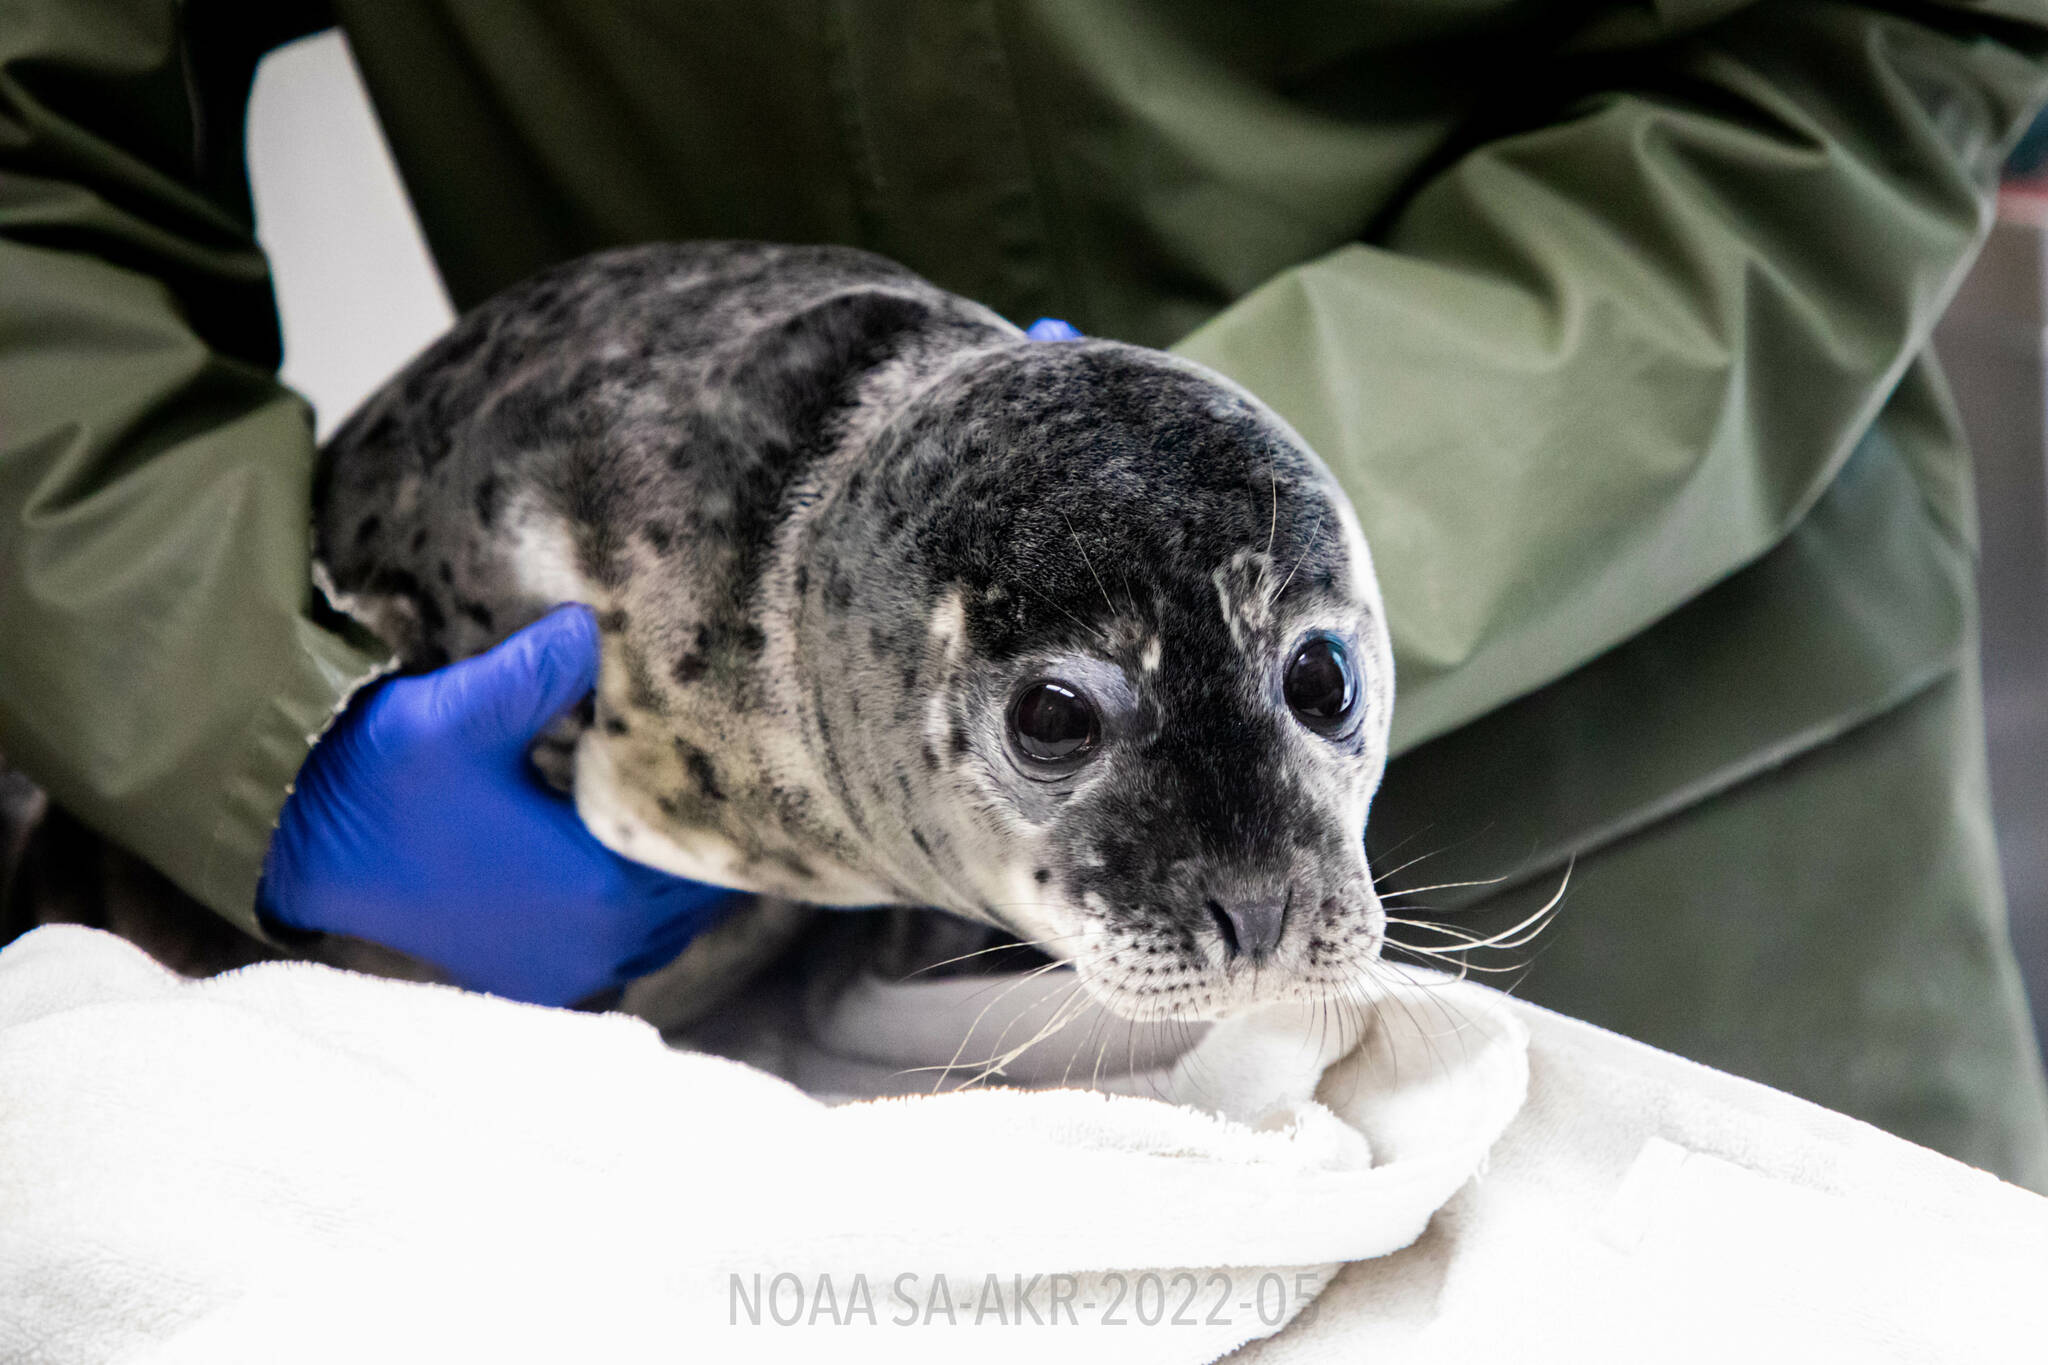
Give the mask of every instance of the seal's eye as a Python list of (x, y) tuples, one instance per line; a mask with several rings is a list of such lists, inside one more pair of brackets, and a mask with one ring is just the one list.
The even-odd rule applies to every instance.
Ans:
[(1326, 733), (1340, 728), (1351, 715), (1358, 697), (1353, 667), (1342, 644), (1328, 635), (1317, 635), (1304, 643), (1289, 662), (1283, 680), (1283, 694), (1288, 705), (1304, 724)]
[(1096, 709), (1088, 697), (1073, 686), (1060, 680), (1039, 680), (1021, 689), (1010, 711), (1010, 727), (1019, 751), (1035, 762), (1052, 765), (1073, 765), (1085, 759), (1097, 746), (1100, 730)]

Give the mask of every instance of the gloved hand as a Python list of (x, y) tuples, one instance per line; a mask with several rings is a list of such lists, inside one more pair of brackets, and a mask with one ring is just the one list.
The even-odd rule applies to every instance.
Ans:
[(526, 757), (535, 734), (592, 690), (598, 667), (597, 631), (588, 609), (558, 609), (484, 654), (423, 675), (400, 678), (360, 694), (309, 754), (271, 841), (258, 894), (259, 913), (279, 926), (369, 939), (432, 963), (461, 985), (535, 1003), (571, 1004), (663, 964), (728, 909), (736, 893), (674, 877), (617, 856), (588, 833), (570, 803), (543, 785)]

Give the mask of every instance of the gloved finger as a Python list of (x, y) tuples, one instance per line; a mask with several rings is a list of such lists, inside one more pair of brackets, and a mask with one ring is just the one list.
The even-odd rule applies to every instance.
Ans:
[(427, 675), (437, 689), (430, 703), (437, 718), (452, 733), (480, 749), (520, 753), (547, 724), (586, 696), (595, 684), (599, 662), (598, 635), (594, 617), (586, 607), (575, 605), (560, 607), (483, 653)]

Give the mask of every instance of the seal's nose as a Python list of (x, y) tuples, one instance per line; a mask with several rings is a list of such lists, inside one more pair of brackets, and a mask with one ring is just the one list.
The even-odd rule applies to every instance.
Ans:
[(1280, 940), (1284, 927), (1289, 897), (1285, 893), (1238, 898), (1227, 904), (1216, 900), (1207, 901), (1207, 906), (1229, 958), (1245, 957), (1255, 961), (1267, 958)]

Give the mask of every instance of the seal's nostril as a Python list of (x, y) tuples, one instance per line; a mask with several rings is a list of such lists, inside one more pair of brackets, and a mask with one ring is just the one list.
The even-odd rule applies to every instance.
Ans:
[(1213, 900), (1207, 902), (1207, 907), (1216, 924), (1228, 957), (1244, 956), (1257, 960), (1268, 956), (1279, 942), (1284, 928), (1288, 899), (1282, 895), (1249, 899), (1227, 907)]
[(1236, 927), (1231, 918), (1220, 904), (1213, 900), (1208, 900), (1205, 905), (1215, 923), (1225, 948), (1226, 956), (1235, 956), (1240, 950)]

